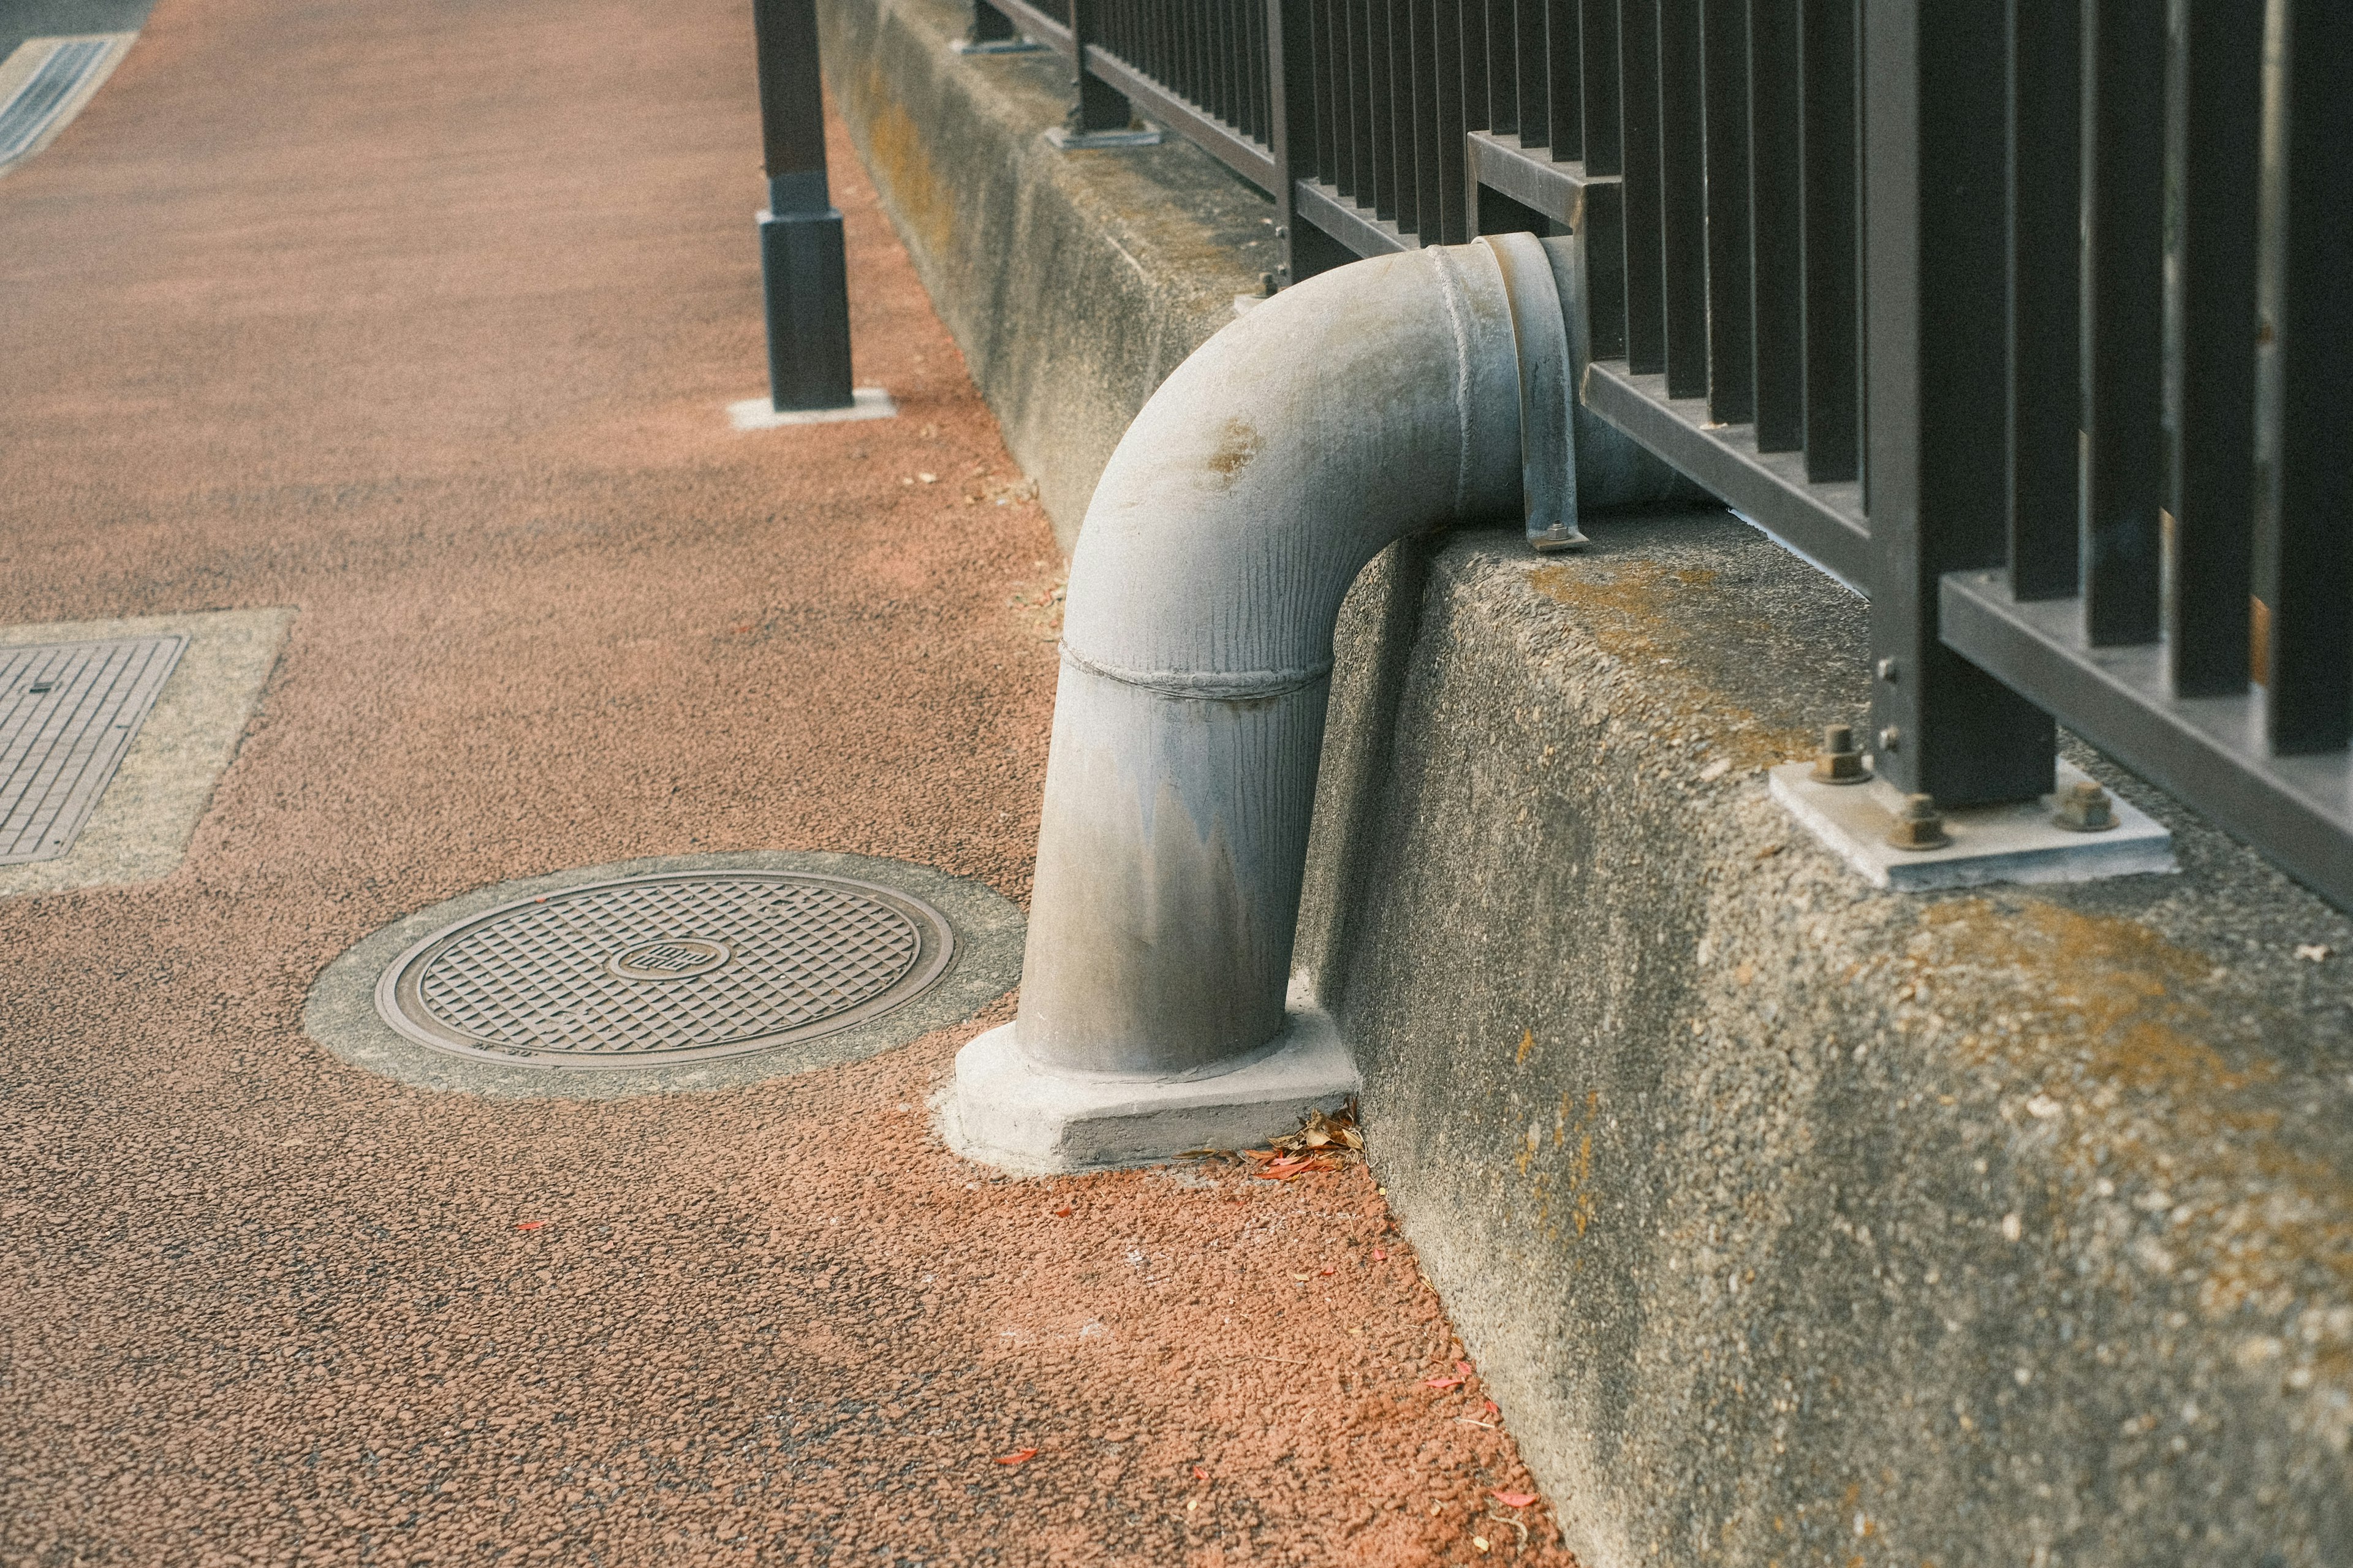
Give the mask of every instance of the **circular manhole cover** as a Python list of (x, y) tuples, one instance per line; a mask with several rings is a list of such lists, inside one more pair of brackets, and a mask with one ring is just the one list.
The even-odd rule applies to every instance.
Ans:
[(887, 1010), (927, 989), (946, 969), (954, 942), (945, 919), (923, 902), (876, 884), (802, 873), (730, 871), (645, 876), (572, 889), (505, 904), (443, 929), (410, 948), (385, 972), (375, 990), (378, 1013), (404, 1037), (441, 1050), (512, 1064), (566, 1068), (639, 1068), (744, 1052), (831, 1033)]

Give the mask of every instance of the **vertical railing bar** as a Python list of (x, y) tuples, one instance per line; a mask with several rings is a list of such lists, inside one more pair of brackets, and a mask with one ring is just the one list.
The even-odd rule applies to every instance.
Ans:
[[(1340, 58), (1339, 45), (1333, 28), (1335, 0), (1308, 0), (1311, 38), (1309, 65), (1313, 84), (1314, 169), (1318, 182), (1337, 186), (1341, 146), (1337, 132), (1338, 89), (1335, 76)], [(1299, 4), (1302, 0), (1282, 0), (1286, 4)]]
[(2284, 76), (2284, 161), (2280, 231), (2280, 424), (2277, 563), (2269, 664), (2271, 742), (2281, 753), (2342, 750), (2353, 735), (2353, 465), (2344, 427), (2353, 399), (2353, 10), (2336, 0), (2297, 0), (2291, 5)]
[[(1622, 171), (1621, 85), (1619, 71), (1618, 0), (1579, 0), (1580, 103), (1583, 116), (1582, 142), (1587, 174), (1612, 177)], [(1622, 187), (1613, 182), (1588, 185), (1585, 195), (1586, 234), (1582, 247), (1588, 295), (1587, 310), (1592, 357), (1616, 359), (1626, 353), (1627, 321)]]
[(2163, 500), (2163, 293), (2166, 0), (2090, 0), (2085, 49), (2091, 89), (2085, 342), (2088, 345), (2083, 573), (2086, 633), (2094, 647), (2153, 642), (2160, 631), (2160, 509)]
[(1416, 177), (1416, 222), (1413, 232), (1435, 243), (1443, 228), (1446, 211), (1440, 200), (1443, 184), (1439, 163), (1445, 152), (1439, 120), (1435, 46), (1435, 0), (1408, 0), (1409, 33), (1405, 58), (1410, 72)]
[(1661, 187), (1661, 233), (1665, 368), (1669, 397), (1701, 396), (1709, 389), (1704, 82), (1701, 0), (1658, 0)]
[(1801, 57), (1796, 5), (1788, 0), (1748, 0), (1750, 251), (1756, 438), (1760, 452), (1799, 451), (1804, 444), (1803, 241), (1799, 72)]
[(1489, 108), (1487, 69), (1487, 0), (1460, 0), (1457, 8), (1461, 31), (1462, 112), (1467, 128), (1493, 129), (1493, 121)]
[(1425, 213), (1424, 238), (1448, 244), (1465, 243), (1472, 236), (1466, 204), (1467, 158), (1461, 6), (1457, 0), (1435, 0), (1432, 10), (1435, 108), (1437, 125), (1434, 151), (1439, 177), (1435, 213)]
[(1554, 161), (1577, 161), (1583, 158), (1583, 126), (1581, 45), (1577, 0), (1545, 0), (1545, 36), (1547, 53), (1546, 78), (1549, 120), (1548, 146)]
[(1373, 177), (1368, 201), (1377, 217), (1394, 220), (1398, 213), (1392, 79), (1390, 73), (1390, 16), (1395, 0), (1366, 0), (1367, 42), (1366, 75), (1370, 112)]
[(1372, 52), (1370, 27), (1371, 7), (1381, 0), (1347, 0), (1349, 17), (1348, 61), (1352, 76), (1351, 100), (1356, 184), (1351, 195), (1361, 206), (1377, 209), (1379, 182), (1369, 65)]
[(1395, 221), (1401, 233), (1418, 232), (1420, 213), (1419, 161), (1420, 148), (1417, 138), (1412, 53), (1414, 0), (1390, 0), (1388, 66), (1390, 79), (1391, 144), (1396, 185)]
[(2070, 152), (2082, 147), (2082, 0), (2007, 0), (2007, 289), (2010, 353), (2007, 399), (2008, 549), (2012, 593), (2026, 600), (2073, 597), (2078, 590), (2082, 391), (2081, 349), (2082, 159)]
[(1515, 57), (1518, 0), (1484, 0), (1487, 37), (1487, 47), (1484, 60), (1489, 102), (1488, 128), (1498, 133), (1516, 135), (1520, 128), (1518, 82)]
[(1518, 110), (1519, 137), (1523, 146), (1532, 148), (1547, 146), (1552, 124), (1546, 81), (1547, 59), (1545, 18), (1546, 0), (1516, 0), (1513, 63)]
[(1860, 237), (1857, 216), (1856, 34), (1859, 18), (1859, 0), (1802, 0), (1799, 43), (1800, 158), (1803, 216), (1804, 451), (1808, 479), (1817, 484), (1859, 478), (1858, 338)]
[(1658, 0), (1621, 0), (1619, 17), (1620, 75), (1627, 360), (1633, 374), (1653, 374), (1665, 369), (1664, 284), (1662, 241)]
[(2253, 551), (2257, 235), (2261, 163), (2264, 11), (2244, 0), (2188, 0), (2182, 45), (2179, 284), (2181, 322), (2179, 426), (2168, 630), (2174, 690), (2179, 696), (2243, 695), (2251, 671), (2250, 633)]
[(1706, 0), (1704, 16), (1708, 356), (1707, 383), (1711, 419), (1722, 425), (1747, 424), (1755, 414), (1749, 228), (1747, 0)]
[(1590, 175), (1619, 175), (1622, 170), (1621, 106), (1619, 62), (1618, 0), (1579, 0), (1579, 98), (1583, 121), (1580, 139), (1586, 172)]

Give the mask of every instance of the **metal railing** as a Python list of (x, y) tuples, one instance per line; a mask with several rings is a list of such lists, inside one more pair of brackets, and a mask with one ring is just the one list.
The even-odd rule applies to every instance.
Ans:
[(2209, 816), (2342, 906), (2353, 894), (2353, 6), (2337, 0), (982, 0), (976, 29), (1019, 30), (1073, 58), (1093, 125), (1143, 114), (1188, 137), (1275, 197), (1285, 283), (1358, 257), (1521, 228), (1577, 237), (1590, 324), (1581, 400), (1790, 547), (1871, 598), (1875, 668), (1870, 747), (1881, 775), (1950, 807), (2027, 798), (2052, 789), (2055, 720)]

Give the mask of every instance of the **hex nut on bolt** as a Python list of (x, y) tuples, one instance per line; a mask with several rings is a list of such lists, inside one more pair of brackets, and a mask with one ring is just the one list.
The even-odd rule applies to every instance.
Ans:
[(2076, 832), (2094, 832), (2113, 829), (2120, 824), (2113, 808), (2111, 798), (2101, 785), (2090, 780), (2080, 780), (2063, 797), (2052, 820), (2055, 826)]
[(1821, 747), (1816, 755), (1811, 776), (1816, 783), (1842, 785), (1865, 783), (1871, 775), (1863, 769), (1862, 751), (1855, 744), (1852, 727), (1846, 724), (1831, 724), (1825, 727)]
[(1947, 846), (1952, 841), (1945, 827), (1944, 820), (1930, 795), (1915, 793), (1906, 795), (1887, 837), (1887, 843), (1900, 849), (1920, 851), (1931, 850)]

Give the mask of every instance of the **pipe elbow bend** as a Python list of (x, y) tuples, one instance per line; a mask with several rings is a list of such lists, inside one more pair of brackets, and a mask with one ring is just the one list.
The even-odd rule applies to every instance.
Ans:
[(1249, 1061), (1280, 1034), (1324, 722), (1334, 627), (1344, 595), (1363, 566), (1390, 542), (1458, 521), (1553, 510), (1576, 532), (1569, 338), (1557, 253), (1527, 235), (1362, 260), (1285, 290), (1216, 334), (1170, 376), (1131, 425), (1101, 479), (1074, 552), (1017, 1037), (1021, 1052), (1051, 1071), (1160, 1077), (1208, 1076)]

